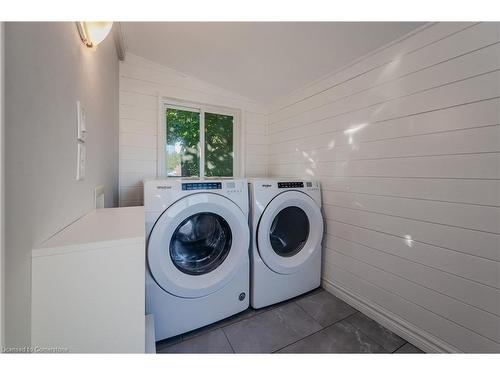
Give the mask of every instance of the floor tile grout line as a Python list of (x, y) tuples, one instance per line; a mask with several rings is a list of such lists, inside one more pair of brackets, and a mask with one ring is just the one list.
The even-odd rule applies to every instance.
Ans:
[(236, 354), (236, 352), (231, 343), (231, 342), (224, 329), (224, 327), (222, 327), (220, 328), (226, 338), (227, 342), (228, 342), (233, 354)]
[(289, 346), (294, 344), (307, 338), (328, 328), (329, 328), (334, 325), (343, 321), (344, 320), (357, 313), (357, 311), (347, 316), (324, 327), (322, 325), (322, 328), (306, 336), (291, 343), (284, 346), (285, 347), (280, 348), (275, 351), (272, 352), (275, 353), (280, 350), (284, 349)]
[(321, 325), (321, 323), (317, 320), (308, 312), (298, 303), (295, 300), (294, 302), (302, 311), (306, 313), (306, 315), (310, 317), (314, 321)]
[[(329, 328), (334, 325), (343, 321), (353, 315), (359, 312), (357, 309), (356, 311), (341, 319), (321, 328), (321, 329), (301, 338), (274, 351), (271, 353), (276, 353), (276, 352), (284, 349), (307, 338), (328, 328)], [(312, 319), (317, 322), (314, 318)], [(317, 323), (321, 325), (319, 322)]]
[[(301, 299), (298, 299), (291, 302), (295, 302), (295, 304), (299, 306), (299, 308), (303, 311), (309, 316), (316, 322), (321, 325), (321, 323), (317, 320), (307, 311), (297, 302), (303, 298), (299, 298)], [(309, 296), (305, 297), (305, 298), (313, 296), (322, 292), (330, 293), (323, 289), (322, 291), (312, 294)]]
[(405, 342), (394, 350), (393, 352), (392, 350), (392, 354), (396, 353), (396, 351), (397, 351), (402, 348), (402, 347), (408, 343), (405, 339)]
[[(376, 338), (374, 337), (359, 326), (352, 322), (347, 322), (350, 324), (360, 331), (369, 338), (379, 345), (385, 349), (386, 349), (384, 345)], [(391, 330), (385, 327), (359, 311), (358, 312), (374, 322), (384, 329), (395, 335), (405, 342), (397, 348), (396, 347), (396, 351), (398, 349), (407, 342), (407, 341), (402, 338)], [(387, 349), (388, 351), (389, 353), (389, 349)]]
[[(296, 301), (294, 301), (303, 311), (315, 321), (322, 326), (321, 322), (320, 322), (317, 320)], [(344, 318), (327, 326), (327, 327), (331, 325), (341, 321), (353, 315), (359, 311), (352, 306), (341, 300), (343, 302), (350, 306), (350, 307), (356, 311), (356, 312), (351, 314)], [(337, 297), (325, 290), (322, 290), (325, 292), (337, 298), (339, 297)], [(321, 293), (320, 291), (319, 293), (316, 293), (313, 295)]]
[[(328, 327), (323, 327), (320, 329), (295, 341), (288, 344), (271, 352), (271, 354), (276, 353), (279, 351), (284, 349), (307, 338), (324, 330), (330, 326), (326, 326)], [(291, 354), (293, 354), (292, 352)]]
[[(201, 336), (205, 335), (209, 333), (214, 332), (218, 329), (220, 329), (224, 335), (232, 351), (232, 354), (236, 354), (236, 353), (226, 333), (223, 328), (224, 327), (220, 327), (213, 329), (197, 336), (190, 338), (186, 340), (182, 340), (179, 342), (174, 343), (170, 345), (164, 346), (161, 350), (180, 344), (184, 342), (188, 342)], [(194, 353), (194, 352), (190, 354), (203, 354), (201, 353)], [(164, 353), (162, 354), (166, 354), (168, 353)], [(220, 354), (224, 354), (224, 353), (220, 353)], [(228, 353), (226, 353), (226, 354), (230, 354)]]

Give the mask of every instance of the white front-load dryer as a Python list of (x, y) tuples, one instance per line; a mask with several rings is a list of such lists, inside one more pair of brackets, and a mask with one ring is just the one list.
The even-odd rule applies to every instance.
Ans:
[(251, 248), (251, 304), (253, 308), (260, 308), (280, 302), (310, 291), (320, 286), (321, 280), (321, 262), (323, 227), (323, 218), (321, 212), (321, 196), (319, 182), (287, 179), (252, 179), (250, 182), (252, 243)]
[(246, 180), (167, 180), (144, 181), (144, 190), (147, 242), (146, 314), (154, 314), (156, 342), (215, 322), (244, 310), (249, 306), (249, 265), (248, 184)]

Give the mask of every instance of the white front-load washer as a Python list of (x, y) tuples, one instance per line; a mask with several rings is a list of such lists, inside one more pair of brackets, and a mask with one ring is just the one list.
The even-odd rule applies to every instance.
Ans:
[(250, 182), (252, 242), (251, 247), (251, 307), (259, 308), (274, 304), (302, 294), (320, 286), (321, 280), (321, 260), (323, 228), (323, 218), (321, 212), (321, 196), (319, 182), (315, 181), (304, 181), (289, 179), (252, 179)]
[(146, 314), (153, 314), (157, 341), (177, 335), (212, 323), (247, 309), (249, 305), (249, 265), (248, 186), (247, 180), (167, 180), (144, 181), (144, 191), (147, 243), (146, 302)]

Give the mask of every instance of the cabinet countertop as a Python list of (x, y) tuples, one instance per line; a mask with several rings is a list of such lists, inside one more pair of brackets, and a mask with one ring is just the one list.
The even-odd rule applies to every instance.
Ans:
[(115, 245), (120, 242), (127, 243), (145, 241), (145, 229), (144, 206), (134, 207), (109, 208), (93, 210), (61, 230), (35, 248), (32, 252), (32, 257), (54, 255), (69, 252), (91, 250)]

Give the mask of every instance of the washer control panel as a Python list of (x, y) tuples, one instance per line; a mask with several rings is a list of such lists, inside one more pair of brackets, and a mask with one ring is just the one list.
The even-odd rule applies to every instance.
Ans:
[(222, 183), (220, 182), (203, 182), (201, 183), (182, 183), (182, 190), (207, 190), (222, 189)]
[(304, 188), (304, 183), (302, 182), (278, 182), (278, 188)]

